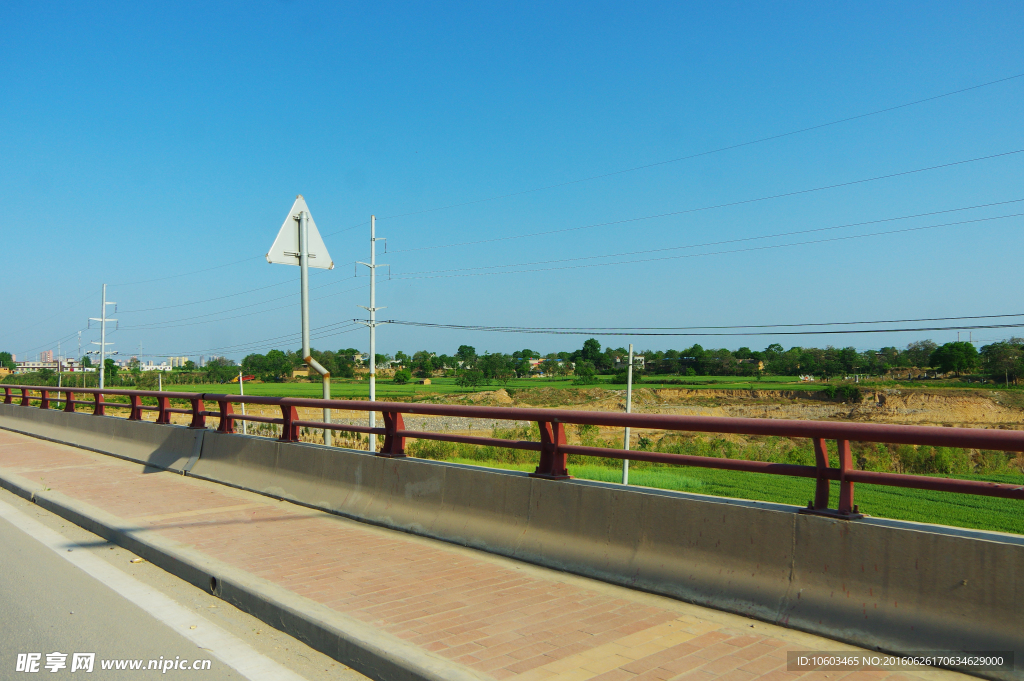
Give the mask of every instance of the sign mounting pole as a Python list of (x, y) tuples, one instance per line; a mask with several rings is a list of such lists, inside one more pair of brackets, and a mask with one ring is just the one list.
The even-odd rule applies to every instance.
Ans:
[[(302, 195), (298, 195), (270, 250), (266, 256), (268, 263), (298, 265), (300, 269), (300, 297), (302, 354), (307, 366), (318, 372), (323, 377), (323, 399), (330, 399), (330, 373), (312, 357), (310, 351), (308, 301), (308, 270), (311, 259), (316, 260), (311, 266), (323, 269), (333, 269), (334, 265), (311, 216)], [(328, 428), (324, 428), (324, 443), (328, 446), (332, 445), (332, 431)], [(324, 423), (331, 423), (331, 410), (327, 407), (323, 411)]]

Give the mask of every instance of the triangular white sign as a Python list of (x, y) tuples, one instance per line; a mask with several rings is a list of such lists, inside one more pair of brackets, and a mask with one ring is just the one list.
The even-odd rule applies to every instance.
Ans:
[(295, 265), (300, 265), (299, 250), (299, 224), (298, 219), (300, 212), (305, 211), (307, 215), (307, 233), (308, 267), (327, 269), (333, 269), (334, 264), (320, 235), (302, 195), (298, 195), (273, 244), (266, 256), (268, 263)]

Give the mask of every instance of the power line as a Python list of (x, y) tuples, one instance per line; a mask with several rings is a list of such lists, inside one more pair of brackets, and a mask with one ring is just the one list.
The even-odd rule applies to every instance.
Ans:
[(135, 285), (149, 283), (198, 274), (239, 264), (259, 259), (264, 256), (253, 256), (245, 259), (190, 272), (151, 279), (132, 282), (124, 282), (113, 284), (107, 286), (122, 286)]
[(799, 190), (778, 194), (701, 207), (631, 218), (560, 229), (474, 241), (419, 247), (389, 252), (393, 254), (408, 252), (474, 245), (556, 234), (660, 218), (705, 211), (788, 197), (861, 184), (940, 169), (1022, 153), (1024, 148), (1012, 151), (932, 166), (840, 183)]
[[(1010, 200), (908, 215), (819, 228), (740, 238), (680, 246), (667, 247), (620, 253), (543, 261), (513, 265), (499, 265), (476, 268), (465, 268), (457, 271), (463, 271), (469, 269), (486, 269), (541, 264), (553, 262), (564, 262), (643, 254), (655, 252), (706, 247), (804, 234), (896, 221), (1003, 205), (1024, 201), (1024, 199)], [(438, 270), (430, 272), (441, 272), (454, 270)]]
[(188, 306), (224, 299), (258, 291), (294, 283), (290, 278), (289, 280), (252, 289), (249, 289), (234, 293), (196, 301), (143, 309), (121, 311), (122, 314), (127, 314), (149, 312)]
[[(240, 353), (270, 344), (284, 343), (290, 339), (300, 339), (301, 333), (292, 333), (274, 337), (232, 345), (198, 350), (180, 351), (169, 353), (163, 353), (154, 356), (188, 356), (202, 353), (223, 352)], [(327, 338), (358, 330), (363, 327), (347, 320), (314, 329), (316, 339)]]
[(404, 217), (443, 210), (527, 194), (613, 176), (701, 157), (800, 134), (925, 103), (1024, 77), (1024, 73), (1011, 76), (926, 98), (816, 125), (765, 137), (676, 158), (554, 184), (440, 207), (416, 211), (378, 218), (382, 220)]
[(1024, 317), (1024, 312), (1008, 314), (960, 316), (883, 320), (826, 322), (798, 323), (758, 325), (696, 326), (680, 327), (545, 327), (454, 325), (418, 322), (392, 321), (388, 323), (431, 327), (488, 330), (572, 331), (586, 333), (592, 333), (608, 331), (675, 331), (790, 328), (877, 324), (913, 323), (947, 321), (954, 321)]
[[(676, 255), (653, 258), (642, 258), (623, 261), (526, 269), (482, 272), (483, 267), (393, 274), (393, 279), (426, 279), (456, 277), (483, 276), (503, 274), (515, 274), (577, 269), (604, 266), (611, 266), (679, 259), (703, 257), (766, 250), (824, 243), (927, 230), (944, 227), (998, 220), (1022, 216), (1024, 213), (946, 223), (863, 234), (753, 247), (704, 253)], [(540, 264), (575, 261), (582, 258), (567, 259), (508, 265), (489, 266), (493, 268), (502, 267), (516, 267)], [(593, 257), (617, 257), (624, 254), (613, 254)]]
[[(937, 95), (815, 125), (689, 155), (554, 184), (465, 202), (377, 218), (381, 220), (393, 219), (507, 198), (585, 182), (702, 157), (796, 135), (898, 110), (957, 95), (1024, 77), (1022, 73), (951, 91)], [(244, 259), (190, 272), (153, 279), (118, 283), (110, 286), (124, 286), (155, 282), (202, 273), (262, 258), (261, 254)], [(364, 221), (347, 228), (324, 234), (324, 236), (332, 236), (365, 226)]]
[[(292, 308), (294, 305), (285, 305), (231, 317), (218, 317), (226, 313), (262, 305), (287, 298), (294, 298), (293, 293), (280, 297), (230, 309), (173, 320), (168, 320), (139, 325), (122, 327), (122, 330), (147, 330), (173, 328), (184, 326), (190, 326), (219, 321), (225, 321), (260, 313)], [(320, 300), (368, 287), (364, 284), (355, 288), (343, 290), (313, 299)], [(219, 319), (210, 319), (206, 321), (183, 324), (177, 323), (217, 316)]]
[[(139, 313), (169, 309), (206, 303), (255, 292), (267, 289), (295, 283), (293, 279), (289, 279), (284, 281), (260, 287), (244, 290), (234, 293), (201, 300), (157, 307), (134, 310), (125, 310), (119, 311), (123, 314), (128, 313)], [(322, 285), (315, 288), (321, 288), (327, 286), (335, 285), (346, 280), (342, 279)], [(317, 271), (316, 276), (322, 274)]]
[(446, 329), (525, 334), (558, 335), (644, 336), (701, 337), (741, 336), (814, 335), (834, 335), (870, 333), (894, 333), (934, 331), (988, 329), (1007, 328), (1024, 328), (1024, 322), (1013, 324), (968, 325), (937, 327), (865, 329), (782, 331), (716, 332), (699, 333), (666, 331), (620, 330), (606, 330), (596, 334), (593, 330), (559, 330), (524, 327), (496, 327), (435, 324), (392, 320), (387, 323), (402, 325), (441, 329)]
[(19, 331), (23, 332), (56, 317), (57, 317), (76, 307), (94, 296), (94, 294), (89, 294), (81, 299), (49, 317), (45, 318), (25, 327), (22, 327)]
[(26, 357), (37, 350), (42, 348), (51, 347), (59, 343), (63, 343), (77, 335), (78, 331), (74, 331), (69, 334), (53, 341), (41, 344), (20, 353), (18, 354), (24, 354)]

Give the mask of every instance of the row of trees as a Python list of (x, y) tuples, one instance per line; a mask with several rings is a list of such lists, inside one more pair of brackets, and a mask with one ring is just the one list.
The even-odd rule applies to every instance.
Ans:
[[(775, 343), (758, 352), (745, 346), (733, 351), (726, 349), (705, 349), (699, 343), (682, 350), (648, 350), (640, 353), (645, 359), (643, 368), (635, 368), (637, 374), (743, 376), (770, 375), (813, 375), (825, 378), (853, 374), (883, 375), (902, 369), (930, 370), (961, 376), (981, 372), (996, 381), (1016, 384), (1024, 374), (1024, 338), (1011, 338), (977, 348), (970, 342), (952, 342), (939, 345), (929, 340), (913, 342), (901, 349), (892, 346), (875, 349), (793, 347), (787, 350)], [(510, 353), (478, 353), (473, 346), (461, 345), (453, 355), (437, 354), (424, 350), (409, 355), (399, 350), (393, 357), (377, 354), (377, 366), (394, 365), (398, 382), (441, 374), (455, 377), (468, 388), (494, 381), (502, 383), (538, 372), (548, 376), (573, 376), (577, 383), (593, 382), (595, 375), (625, 370), (627, 351), (624, 347), (602, 349), (598, 339), (587, 339), (579, 350), (543, 355), (528, 348)], [(172, 382), (224, 382), (233, 379), (241, 371), (265, 381), (282, 381), (305, 363), (299, 351), (272, 350), (264, 355), (256, 353), (245, 356), (240, 365), (224, 357), (212, 357), (201, 369), (190, 361), (167, 377)], [(333, 351), (310, 350), (313, 357), (335, 377), (353, 377), (355, 368), (364, 365), (359, 350), (350, 348)], [(106, 371), (108, 378), (116, 378), (123, 369), (107, 358)], [(0, 366), (15, 368), (10, 352), (0, 352)], [(126, 369), (138, 381), (143, 372), (135, 359)], [(88, 357), (82, 357), (83, 366), (92, 366)]]
[[(254, 353), (247, 356), (242, 360), (241, 367), (244, 374), (253, 375), (264, 381), (279, 381), (290, 376), (295, 369), (302, 367), (306, 363), (299, 350), (289, 352), (278, 350), (271, 350), (265, 355)], [(349, 378), (354, 377), (354, 368), (359, 362), (360, 352), (354, 348), (342, 349), (335, 351), (321, 351), (311, 348), (310, 355), (334, 377)], [(378, 355), (379, 360), (386, 360), (386, 356)]]
[[(982, 347), (980, 351), (972, 343), (959, 341), (939, 345), (930, 340), (915, 341), (902, 348), (891, 346), (860, 351), (853, 347), (837, 348), (793, 347), (787, 350), (779, 344), (772, 344), (759, 352), (744, 346), (734, 351), (726, 349), (706, 349), (697, 344), (682, 350), (648, 350), (637, 353), (645, 357), (643, 368), (636, 368), (634, 372), (661, 375), (714, 375), (718, 376), (795, 375), (812, 375), (826, 378), (854, 374), (883, 375), (903, 369), (929, 370), (961, 376), (980, 372), (996, 380), (1016, 383), (1024, 374), (1024, 339), (1012, 338)], [(434, 354), (422, 349), (411, 356), (397, 352), (394, 361), (415, 376), (426, 377), (442, 370), (461, 379), (504, 382), (513, 377), (524, 377), (537, 370), (549, 376), (573, 375), (578, 383), (587, 383), (597, 374), (624, 372), (628, 354), (624, 347), (602, 349), (598, 339), (588, 339), (579, 350), (543, 355), (527, 349), (510, 354), (490, 353), (479, 355), (473, 347), (464, 345), (452, 356)], [(543, 360), (532, 369), (530, 359)]]
[(979, 352), (973, 343), (961, 341), (946, 343), (940, 346), (930, 340), (916, 341), (901, 349), (889, 346), (876, 350), (859, 351), (854, 348), (811, 348), (795, 347), (785, 350), (778, 344), (772, 344), (762, 351), (754, 351), (744, 347), (732, 352), (726, 349), (706, 350), (697, 344), (683, 351), (650, 351), (646, 353), (646, 369), (652, 373), (714, 375), (753, 375), (759, 373), (774, 375), (819, 375), (827, 378), (838, 375), (861, 374), (882, 375), (902, 369), (934, 370), (940, 373), (962, 376), (979, 372), (995, 380), (1016, 383), (1024, 373), (1024, 338), (1012, 338), (983, 346)]

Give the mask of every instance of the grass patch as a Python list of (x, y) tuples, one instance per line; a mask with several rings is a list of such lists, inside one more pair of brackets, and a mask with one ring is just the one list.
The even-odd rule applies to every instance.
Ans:
[[(855, 499), (862, 512), (877, 517), (1018, 534), (1024, 534), (1024, 501), (944, 492), (907, 489), (859, 483), (855, 487)], [(756, 500), (803, 507), (813, 498), (815, 481), (811, 479), (693, 467), (633, 462), (630, 472), (631, 485), (741, 499)], [(696, 439), (688, 441), (660, 442), (656, 449), (696, 455), (776, 461), (808, 465), (814, 462), (810, 448), (779, 437), (740, 445), (724, 441)], [(412, 456), (501, 469), (532, 472), (537, 466), (537, 453), (504, 447), (479, 447), (446, 442), (420, 440), (410, 442), (408, 450)], [(867, 468), (922, 473), (935, 472), (934, 466), (965, 461), (963, 456), (943, 459), (942, 452), (922, 449), (921, 456), (911, 459), (903, 449), (869, 445), (859, 449)], [(1024, 475), (1011, 468), (1017, 462), (1002, 453), (977, 452), (965, 459), (977, 472), (954, 470), (940, 477), (954, 477), (1013, 484), (1024, 484)], [(621, 460), (571, 456), (569, 462), (569, 473), (578, 478), (613, 483), (621, 483)], [(538, 441), (538, 434), (535, 425), (506, 429), (496, 428), (492, 436), (509, 440)], [(590, 431), (581, 428), (575, 435), (585, 445), (615, 447), (600, 440)], [(838, 499), (838, 483), (832, 482), (831, 498), (833, 507)], [(910, 465), (934, 467), (911, 470), (902, 467)]]
[[(855, 487), (855, 498), (862, 511), (875, 517), (1019, 534), (1024, 534), (1024, 503), (1014, 500), (933, 491), (904, 489), (858, 483)], [(679, 467), (673, 470), (645, 469), (630, 470), (630, 485), (634, 486), (690, 492), (731, 498), (756, 500), (804, 507), (814, 494), (814, 480), (761, 474), (688, 467)], [(621, 483), (621, 469), (587, 464), (570, 466), (570, 474), (577, 478), (614, 483)], [(511, 470), (532, 472), (537, 464), (508, 463), (456, 457), (449, 460), (459, 463)], [(1021, 476), (1004, 475), (1000, 476), (979, 476), (978, 479), (1009, 483), (1022, 483)], [(832, 484), (833, 505), (838, 498), (838, 483)]]

